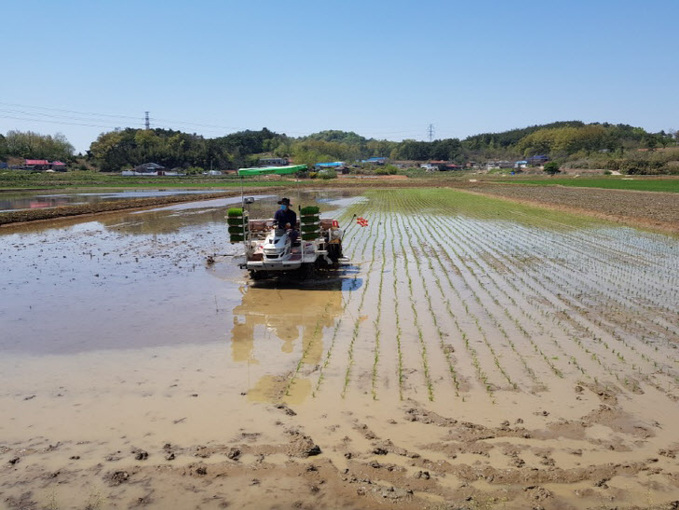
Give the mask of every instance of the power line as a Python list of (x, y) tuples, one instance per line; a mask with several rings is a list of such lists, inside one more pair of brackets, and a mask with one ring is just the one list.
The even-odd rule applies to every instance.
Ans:
[[(143, 120), (137, 115), (114, 114), (31, 105), (0, 101), (0, 119), (9, 119), (34, 123), (34, 122), (98, 128), (112, 130), (127, 127), (145, 127), (150, 130), (150, 113), (145, 110)], [(250, 128), (159, 118), (153, 117), (154, 128), (177, 130), (196, 131), (223, 134), (245, 130)], [(378, 131), (366, 130), (371, 133), (369, 138), (374, 138), (393, 135), (410, 135), (416, 138), (417, 132), (412, 130), (390, 131)], [(290, 136), (307, 136), (309, 132), (291, 131), (281, 130)]]
[(40, 119), (32, 119), (23, 117), (19, 117), (8, 115), (0, 115), (0, 119), (1, 118), (24, 121), (36, 122), (56, 124), (63, 125), (69, 125), (89, 127), (94, 127), (106, 129), (114, 129), (118, 126), (114, 127), (110, 125), (92, 124), (88, 123), (52, 120)]
[(102, 113), (86, 112), (64, 109), (50, 107), (36, 106), (26, 105), (14, 103), (11, 103), (0, 101), (0, 105), (3, 105), (13, 107), (27, 108), (31, 109), (52, 111), (68, 113), (80, 115), (103, 117), (120, 118), (129, 119), (133, 119), (137, 120), (139, 118), (136, 116), (131, 116), (116, 114), (108, 114)]
[[(108, 124), (100, 127), (104, 127), (113, 126), (112, 119), (117, 119), (116, 126), (125, 123), (129, 125), (139, 125), (139, 117), (137, 116), (89, 112), (66, 109), (26, 105), (0, 101), (0, 106), (12, 107), (11, 110), (5, 109), (0, 109), (2, 111), (13, 114), (16, 120), (42, 121), (34, 117), (47, 117), (57, 119), (63, 119), (70, 122), (63, 122), (73, 125), (71, 121), (82, 122), (99, 122)], [(155, 124), (163, 124), (166, 126), (193, 126), (205, 128), (209, 128), (213, 131), (236, 131), (243, 128), (213, 124), (198, 123), (186, 121), (167, 119), (154, 119)], [(17, 117), (17, 115), (25, 116), (25, 118)], [(144, 125), (146, 125), (146, 118), (144, 118)], [(28, 110), (38, 110), (36, 111), (26, 111)], [(18, 106), (21, 110), (16, 109)]]

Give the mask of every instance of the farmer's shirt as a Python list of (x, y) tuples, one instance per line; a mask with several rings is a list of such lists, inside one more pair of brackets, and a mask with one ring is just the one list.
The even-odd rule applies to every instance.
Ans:
[(277, 228), (285, 229), (285, 224), (290, 223), (292, 229), (296, 228), (296, 215), (295, 211), (289, 208), (284, 209), (286, 210), (278, 209), (274, 216), (275, 223)]

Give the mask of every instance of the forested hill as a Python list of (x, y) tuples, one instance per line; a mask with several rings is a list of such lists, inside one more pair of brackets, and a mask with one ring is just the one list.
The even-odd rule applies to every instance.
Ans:
[(486, 149), (490, 147), (497, 148), (508, 148), (516, 146), (521, 139), (534, 132), (544, 129), (554, 129), (567, 127), (582, 128), (585, 124), (580, 121), (562, 121), (548, 124), (531, 126), (523, 128), (519, 128), (499, 133), (483, 133), (467, 137), (464, 141), (465, 148), (472, 150)]
[(487, 133), (468, 137), (462, 143), (468, 155), (474, 155), (484, 157), (525, 157), (543, 153), (554, 159), (568, 159), (574, 157), (588, 156), (595, 152), (623, 153), (629, 149), (666, 147), (677, 143), (676, 133), (650, 133), (642, 128), (623, 124), (596, 123), (586, 124), (580, 121), (567, 121), (535, 126), (498, 133)]
[[(463, 140), (452, 138), (431, 141), (405, 140), (399, 142), (367, 138), (354, 132), (328, 130), (301, 137), (291, 137), (264, 128), (258, 131), (248, 130), (213, 138), (166, 129), (139, 129), (129, 128), (102, 133), (90, 146), (87, 157), (91, 164), (103, 171), (115, 172), (149, 162), (155, 162), (169, 168), (178, 167), (195, 171), (206, 169), (229, 169), (256, 165), (263, 156), (289, 157), (299, 164), (313, 165), (320, 162), (340, 161), (353, 162), (376, 156), (411, 161), (445, 160), (460, 164), (471, 162), (482, 163), (488, 160), (516, 160), (535, 155), (545, 155), (562, 163), (597, 158), (620, 159), (627, 158), (639, 148), (652, 149), (677, 145), (676, 133), (651, 133), (641, 128), (623, 124), (593, 123), (587, 124), (580, 121), (563, 121), (499, 132), (473, 135)], [(53, 137), (13, 131), (4, 136), (0, 134), (0, 162), (12, 157), (23, 158), (74, 159), (72, 146), (61, 136)], [(617, 169), (615, 161), (603, 168)], [(600, 169), (605, 162), (597, 161), (595, 167)]]

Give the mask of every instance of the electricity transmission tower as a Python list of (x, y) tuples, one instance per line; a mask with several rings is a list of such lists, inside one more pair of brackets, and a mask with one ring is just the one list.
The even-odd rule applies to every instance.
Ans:
[(432, 142), (434, 137), (434, 126), (433, 124), (429, 124), (428, 129), (428, 134), (429, 142)]
[(150, 129), (150, 124), (149, 111), (146, 111), (145, 114), (145, 129), (148, 130)]

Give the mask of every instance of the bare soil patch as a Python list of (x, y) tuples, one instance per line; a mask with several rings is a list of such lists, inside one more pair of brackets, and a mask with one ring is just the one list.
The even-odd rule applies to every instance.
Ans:
[(676, 193), (669, 193), (611, 190), (606, 190), (552, 186), (529, 186), (486, 183), (477, 183), (477, 186), (465, 186), (464, 190), (521, 202), (535, 204), (577, 213), (586, 214), (611, 221), (656, 229), (669, 232), (679, 232), (679, 198)]

